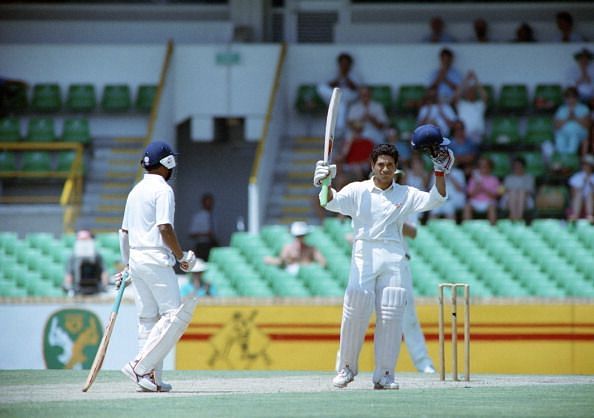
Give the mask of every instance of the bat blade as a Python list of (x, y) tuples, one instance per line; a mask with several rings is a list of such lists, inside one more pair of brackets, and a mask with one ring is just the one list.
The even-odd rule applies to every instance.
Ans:
[[(325, 128), (324, 143), (324, 150), (323, 161), (328, 164), (331, 160), (334, 141), (335, 129), (338, 113), (341, 94), (341, 90), (338, 88), (334, 88), (329, 105)], [(327, 196), (330, 180), (330, 178), (322, 183), (322, 189), (320, 195), (320, 203), (323, 208), (327, 203)]]

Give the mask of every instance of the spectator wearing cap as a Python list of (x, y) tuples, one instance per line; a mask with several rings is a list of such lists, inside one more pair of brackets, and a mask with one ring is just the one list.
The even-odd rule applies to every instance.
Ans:
[(571, 204), (569, 216), (569, 220), (576, 220), (583, 217), (587, 219), (590, 223), (594, 223), (594, 155), (588, 154), (582, 157), (581, 166), (581, 170), (573, 174), (569, 180), (569, 185), (571, 189)]
[(576, 88), (581, 101), (585, 103), (591, 103), (594, 99), (594, 64), (592, 61), (594, 55), (589, 49), (584, 48), (573, 54), (576, 64), (569, 69), (568, 74), (568, 81), (569, 85)]
[(583, 140), (587, 138), (590, 121), (589, 117), (590, 113), (589, 108), (578, 100), (578, 93), (576, 87), (570, 87), (565, 90), (564, 97), (564, 103), (557, 110), (554, 116), (555, 134), (555, 151), (561, 154), (565, 154), (576, 155)]
[(80, 295), (92, 295), (102, 293), (108, 284), (108, 275), (105, 269), (102, 257), (98, 251), (92, 233), (87, 230), (81, 230), (77, 232), (72, 254), (68, 260), (63, 285), (63, 289), (69, 296)]
[(264, 261), (269, 264), (281, 266), (288, 272), (296, 276), (300, 266), (316, 262), (323, 267), (326, 265), (326, 260), (322, 254), (314, 247), (306, 243), (306, 238), (310, 231), (309, 225), (306, 222), (298, 221), (291, 224), (290, 233), (295, 239), (283, 247), (278, 257), (266, 257)]
[(455, 91), (462, 80), (462, 73), (453, 66), (454, 58), (454, 52), (448, 48), (442, 48), (439, 54), (439, 67), (432, 72), (429, 79), (429, 88), (437, 88), (437, 95), (440, 102), (451, 102), (454, 96)]
[(216, 296), (216, 287), (204, 279), (203, 274), (207, 269), (207, 265), (201, 258), (197, 258), (194, 266), (190, 271), (190, 276), (188, 282), (183, 285), (180, 289), (180, 293), (182, 298), (190, 296), (200, 297), (207, 296)]

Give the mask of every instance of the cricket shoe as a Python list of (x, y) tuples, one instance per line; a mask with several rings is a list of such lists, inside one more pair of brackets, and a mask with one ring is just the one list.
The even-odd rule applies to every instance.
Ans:
[(428, 365), (422, 369), (422, 372), (428, 374), (432, 374), (436, 373), (436, 372), (435, 368), (431, 365)]
[(339, 372), (332, 382), (335, 387), (340, 388), (344, 388), (350, 383), (354, 380), (354, 375), (353, 373), (348, 366), (347, 366), (342, 369)]
[(377, 390), (397, 390), (399, 389), (399, 385), (395, 380), (393, 375), (383, 375), (378, 382), (374, 382), (374, 389)]
[(152, 373), (148, 373), (144, 375), (138, 375), (134, 370), (134, 365), (136, 365), (131, 362), (129, 362), (121, 369), (122, 373), (127, 376), (141, 388), (145, 391), (152, 392), (158, 392), (158, 387), (153, 378)]
[[(163, 381), (159, 382), (156, 380), (153, 373), (151, 373), (152, 380), (156, 382), (157, 388), (157, 392), (170, 392), (172, 389), (172, 385), (168, 383)], [(139, 386), (137, 389), (137, 392), (150, 392), (144, 388)]]

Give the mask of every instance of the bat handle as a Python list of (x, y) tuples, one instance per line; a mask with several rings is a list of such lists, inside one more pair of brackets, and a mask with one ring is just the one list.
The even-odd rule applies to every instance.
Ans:
[(330, 177), (329, 177), (322, 181), (322, 186), (321, 191), (319, 196), (320, 206), (325, 207), (328, 202), (328, 191), (331, 181)]

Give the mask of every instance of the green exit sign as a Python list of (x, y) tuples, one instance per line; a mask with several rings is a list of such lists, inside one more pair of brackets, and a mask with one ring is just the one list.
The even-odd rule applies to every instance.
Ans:
[(216, 54), (216, 64), (219, 65), (235, 65), (239, 64), (240, 58), (240, 54), (237, 52), (220, 52)]

